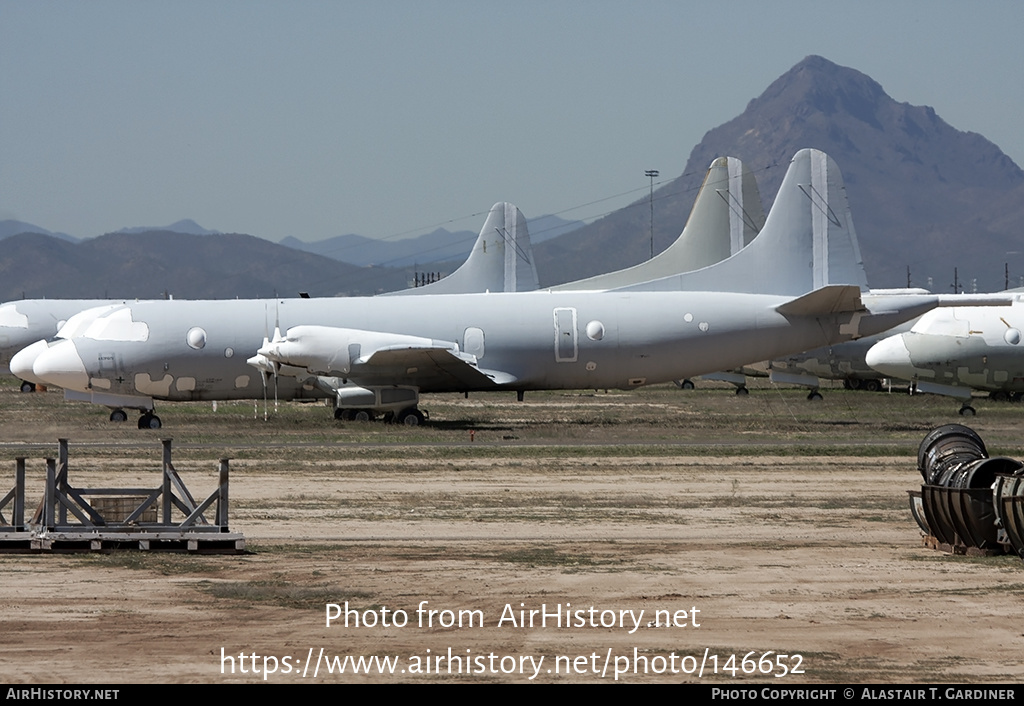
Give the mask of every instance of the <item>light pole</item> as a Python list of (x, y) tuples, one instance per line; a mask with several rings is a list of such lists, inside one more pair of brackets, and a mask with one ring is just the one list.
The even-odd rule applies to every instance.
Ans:
[(650, 256), (653, 260), (654, 254), (654, 231), (653, 208), (653, 182), (654, 178), (659, 176), (659, 170), (646, 170), (644, 175), (650, 178)]

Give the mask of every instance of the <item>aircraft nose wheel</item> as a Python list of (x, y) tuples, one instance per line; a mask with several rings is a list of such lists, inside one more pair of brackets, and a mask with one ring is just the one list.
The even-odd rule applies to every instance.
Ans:
[(34, 383), (23, 381), (20, 386), (20, 391), (23, 393), (28, 393), (36, 391), (36, 386)]
[(151, 413), (145, 413), (139, 418), (138, 425), (138, 429), (160, 429), (162, 425), (159, 417)]

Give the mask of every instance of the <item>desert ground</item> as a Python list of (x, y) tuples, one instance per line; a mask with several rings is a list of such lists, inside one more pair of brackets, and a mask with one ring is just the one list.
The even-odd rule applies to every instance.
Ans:
[[(643, 390), (535, 393), (517, 404), (514, 394), (427, 396), (430, 425), (414, 429), (374, 423), (336, 422), (322, 405), (272, 403), (264, 421), (263, 402), (160, 404), (163, 430), (150, 431), (108, 421), (105, 408), (64, 402), (60, 391), (21, 394), (11, 378), (0, 385), (0, 498), (13, 485), (15, 456), (28, 456), (30, 509), (40, 501), (45, 456), (55, 456), (57, 438), (69, 438), (71, 481), (92, 487), (158, 485), (161, 438), (173, 438), (174, 464), (194, 495), (204, 497), (216, 487), (218, 458), (230, 457), (230, 528), (246, 535), (248, 553), (223, 555), (127, 551), (75, 554), (0, 554), (0, 683), (139, 683), (648, 682), (793, 685), (815, 683), (1016, 683), (1024, 679), (1024, 563), (1018, 557), (955, 557), (926, 548), (908, 509), (907, 491), (919, 487), (916, 449), (929, 428), (961, 420), (949, 398), (827, 389), (823, 402), (806, 401), (806, 391), (755, 382), (748, 397), (737, 397), (727, 385), (703, 383), (690, 392), (667, 385)], [(977, 399), (978, 416), (969, 420), (994, 453), (1024, 458), (1019, 405)]]

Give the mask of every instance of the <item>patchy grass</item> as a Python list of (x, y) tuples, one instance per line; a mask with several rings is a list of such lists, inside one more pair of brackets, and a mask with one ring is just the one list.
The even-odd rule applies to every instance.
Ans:
[(219, 556), (178, 553), (157, 551), (115, 550), (108, 553), (92, 553), (72, 556), (71, 560), (87, 564), (105, 567), (152, 571), (160, 575), (169, 576), (212, 573), (223, 570), (233, 562), (238, 560), (237, 556), (223, 555)]
[[(322, 611), (327, 603), (343, 604), (347, 601), (354, 603), (357, 599), (368, 599), (374, 596), (370, 593), (341, 588), (335, 585), (329, 584), (298, 585), (285, 580), (272, 580), (235, 582), (200, 582), (197, 587), (214, 598), (239, 602), (251, 606), (262, 604), (269, 604), (289, 608)], [(369, 604), (352, 607), (361, 611), (377, 607)]]

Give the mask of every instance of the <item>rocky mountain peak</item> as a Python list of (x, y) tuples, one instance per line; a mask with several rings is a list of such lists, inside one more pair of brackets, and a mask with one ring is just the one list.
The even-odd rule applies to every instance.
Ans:
[[(707, 132), (691, 153), (683, 174), (656, 192), (656, 244), (663, 250), (679, 233), (708, 165), (719, 156), (739, 157), (754, 171), (767, 212), (793, 155), (802, 148), (815, 148), (830, 154), (842, 170), (869, 280), (874, 287), (906, 285), (908, 266), (912, 271), (912, 284), (946, 290), (958, 265), (961, 282), (976, 278), (981, 292), (1002, 288), (1005, 261), (1013, 279), (1024, 274), (1024, 255), (1015, 267), (1007, 255), (1020, 250), (1018, 222), (1024, 217), (1024, 172), (994, 144), (977, 133), (960, 131), (944, 121), (932, 107), (897, 102), (870, 76), (812, 54), (775, 79), (739, 116)], [(540, 266), (542, 283), (556, 283), (609, 270), (646, 259), (643, 209), (638, 206), (613, 214), (571, 234), (536, 248), (542, 263), (546, 254), (557, 254), (558, 272)], [(629, 254), (614, 263), (586, 257), (590, 252)]]

